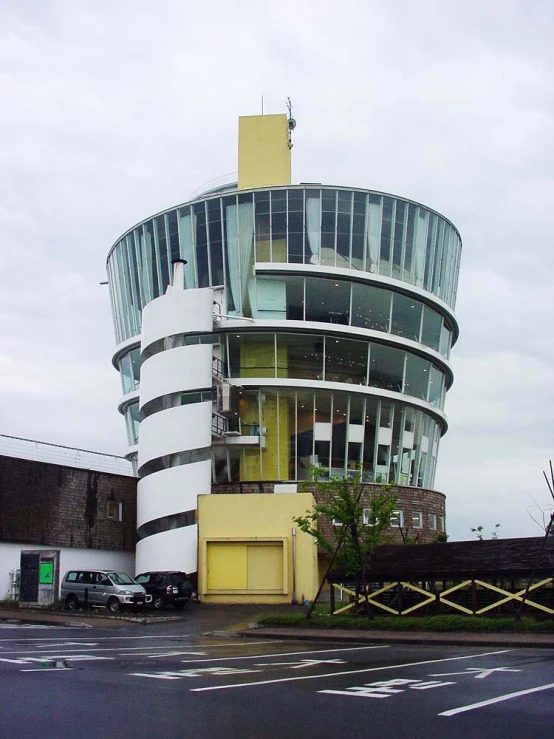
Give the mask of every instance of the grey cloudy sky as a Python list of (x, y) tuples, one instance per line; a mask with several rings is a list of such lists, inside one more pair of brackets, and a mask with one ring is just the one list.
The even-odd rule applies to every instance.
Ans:
[(237, 116), (259, 113), (262, 92), (267, 112), (285, 112), (284, 97), (291, 95), (298, 124), (293, 153), (293, 180), (374, 188), (409, 197), (435, 208), (456, 223), (464, 242), (457, 309), (462, 334), (451, 358), (456, 380), (445, 405), (451, 428), (442, 441), (436, 487), (447, 494), (448, 529), (453, 539), (471, 538), (470, 527), (482, 524), (488, 532), (501, 522), (501, 536), (539, 535), (540, 531), (527, 515), (532, 495), (543, 507), (551, 502), (541, 473), (553, 456), (554, 400), (553, 381), (554, 86), (554, 4), (549, 0), (275, 0), (159, 0), (0, 0), (0, 433), (120, 454), (126, 449), (124, 424), (116, 409), (121, 384), (110, 363), (114, 342), (105, 277), (105, 256), (120, 233), (147, 215), (187, 199), (200, 184), (236, 169)]

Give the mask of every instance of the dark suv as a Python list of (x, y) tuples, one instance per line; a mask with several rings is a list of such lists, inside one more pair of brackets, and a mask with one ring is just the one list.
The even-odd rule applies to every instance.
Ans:
[(193, 586), (188, 578), (186, 573), (177, 571), (158, 571), (142, 573), (135, 577), (135, 581), (144, 587), (147, 594), (152, 596), (152, 605), (154, 609), (159, 610), (164, 609), (168, 604), (172, 604), (176, 608), (181, 609), (192, 598), (193, 592)]

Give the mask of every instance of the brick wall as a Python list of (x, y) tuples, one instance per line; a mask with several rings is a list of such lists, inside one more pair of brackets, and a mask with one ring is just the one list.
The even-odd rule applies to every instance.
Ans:
[[(136, 478), (28, 460), (0, 456), (0, 541), (45, 545), (53, 547), (74, 547), (115, 550), (134, 551), (136, 543)], [(108, 500), (122, 504), (122, 522), (108, 518)]]
[[(425, 489), (398, 486), (389, 491), (398, 497), (397, 509), (402, 512), (404, 521), (401, 533), (398, 527), (392, 527), (384, 532), (384, 539), (386, 543), (395, 544), (403, 543), (402, 534), (412, 543), (434, 543), (441, 529), (441, 521), (445, 516), (445, 495), (439, 492)], [(213, 484), (211, 493), (222, 494), (236, 494), (273, 493), (276, 482), (243, 482), (235, 483)], [(318, 502), (322, 500), (322, 494), (317, 485), (308, 483), (298, 483), (298, 490), (304, 492), (311, 492)], [(382, 486), (367, 484), (361, 501), (367, 503), (369, 508), (369, 501), (372, 491), (380, 490)], [(324, 519), (320, 519), (319, 525), (329, 538), (333, 539), (333, 532), (331, 523)], [(417, 513), (422, 513), (422, 528), (415, 528), (412, 521), (412, 516)], [(436, 518), (436, 530), (430, 527), (432, 513)]]

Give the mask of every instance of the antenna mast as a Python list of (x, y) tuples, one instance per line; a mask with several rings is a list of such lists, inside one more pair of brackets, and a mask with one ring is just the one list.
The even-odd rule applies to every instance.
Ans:
[(287, 97), (286, 102), (288, 113), (288, 145), (291, 150), (293, 146), (292, 141), (292, 132), (296, 127), (296, 121), (292, 115), (292, 103), (290, 97)]

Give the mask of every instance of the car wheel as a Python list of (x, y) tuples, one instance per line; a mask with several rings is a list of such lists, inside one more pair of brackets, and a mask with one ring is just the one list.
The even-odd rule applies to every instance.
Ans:
[(154, 596), (152, 602), (153, 608), (156, 610), (161, 610), (165, 608), (165, 599), (161, 596)]
[(71, 594), (67, 596), (65, 603), (67, 609), (73, 611), (77, 610), (79, 606), (79, 603), (77, 597), (73, 594)]
[(112, 614), (116, 614), (119, 613), (120, 609), (120, 603), (118, 599), (114, 597), (112, 597), (108, 602), (107, 607), (108, 611)]

